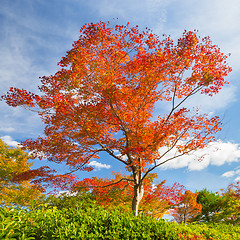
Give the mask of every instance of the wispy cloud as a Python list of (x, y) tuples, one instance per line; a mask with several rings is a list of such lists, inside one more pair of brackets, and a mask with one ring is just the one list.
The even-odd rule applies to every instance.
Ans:
[(223, 177), (227, 177), (228, 178), (232, 177), (237, 173), (234, 171), (227, 171), (229, 172), (224, 172), (226, 173), (222, 174)]
[(12, 127), (0, 127), (0, 131), (3, 132), (13, 132), (16, 130)]
[(43, 132), (43, 124), (40, 118), (37, 113), (31, 112), (28, 111), (20, 107), (16, 108), (14, 108), (7, 106), (4, 102), (0, 102), (1, 115), (0, 122), (0, 135), (10, 135), (14, 138), (18, 137), (18, 139), (21, 138), (24, 140), (27, 138), (32, 137), (36, 137), (42, 134)]
[[(129, 21), (133, 26), (134, 24), (139, 25), (145, 28), (145, 27), (154, 26), (154, 28), (160, 31), (163, 27), (166, 20), (166, 6), (172, 1), (168, 0), (147, 0), (149, 1), (141, 0), (130, 0), (132, 1), (127, 0), (115, 1), (107, 0), (99, 1), (89, 0), (87, 4), (89, 5), (92, 10), (105, 20), (113, 20), (110, 18), (119, 18), (119, 21), (115, 22), (118, 24), (121, 23), (125, 24)], [(124, 18), (126, 22), (122, 22)]]
[(111, 168), (111, 165), (105, 164), (103, 164), (99, 162), (95, 161), (92, 161), (88, 164), (93, 167), (97, 170), (100, 170), (104, 168), (107, 169)]
[(235, 181), (240, 181), (240, 169), (235, 169), (237, 170), (228, 171), (222, 174), (222, 177), (230, 178), (234, 178)]
[(214, 113), (225, 108), (237, 100), (237, 96), (236, 95), (237, 91), (237, 87), (236, 87), (232, 85), (229, 85), (221, 89), (219, 93), (211, 97), (207, 96), (203, 94), (199, 94), (192, 97), (186, 103), (187, 108), (198, 107), (200, 111), (200, 112), (204, 112), (208, 113), (210, 112)]
[[(211, 165), (219, 166), (223, 165), (227, 163), (229, 164), (233, 162), (238, 162), (240, 157), (240, 148), (239, 144), (235, 144), (230, 142), (216, 141), (218, 142), (213, 142), (209, 143), (207, 147), (203, 149), (198, 150), (191, 154), (182, 156), (178, 158), (171, 160), (167, 162), (160, 167), (163, 169), (168, 169), (187, 168), (190, 170), (202, 170), (206, 168)], [(162, 162), (167, 159), (173, 157), (178, 152), (177, 149), (173, 149), (170, 153), (165, 156), (161, 161)], [(198, 160), (201, 159), (201, 161)]]
[[(38, 85), (40, 85), (39, 77), (45, 75), (53, 74), (57, 69), (57, 63), (65, 52), (70, 48), (73, 41), (72, 37), (79, 32), (72, 32), (67, 28), (63, 32), (63, 26), (57, 21), (50, 21), (51, 14), (43, 18), (41, 15), (41, 8), (50, 10), (48, 6), (38, 1), (34, 2), (25, 0), (23, 4), (16, 2), (9, 4), (3, 2), (0, 9), (0, 13), (4, 20), (1, 24), (0, 50), (1, 54), (0, 63), (0, 95), (6, 94), (10, 87), (16, 87), (26, 89), (34, 92), (38, 92)], [(28, 137), (37, 136), (42, 133), (42, 126), (41, 121), (37, 114), (28, 112), (20, 108), (14, 108), (7, 106), (4, 102), (0, 102), (1, 115), (0, 122), (0, 135), (9, 134), (13, 137), (18, 135), (24, 139)]]

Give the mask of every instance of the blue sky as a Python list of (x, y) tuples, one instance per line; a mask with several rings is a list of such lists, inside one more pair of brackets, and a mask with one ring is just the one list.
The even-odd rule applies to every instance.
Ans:
[[(196, 156), (187, 156), (183, 158), (165, 165), (157, 170), (160, 180), (166, 179), (168, 184), (179, 182), (194, 191), (204, 188), (214, 191), (225, 187), (230, 183), (240, 179), (240, 145), (239, 108), (240, 100), (239, 96), (240, 84), (239, 80), (240, 72), (240, 2), (236, 0), (144, 0), (63, 0), (1, 0), (0, 15), (0, 95), (4, 94), (10, 87), (22, 88), (38, 93), (39, 76), (54, 74), (58, 69), (57, 63), (72, 46), (73, 41), (77, 40), (80, 27), (85, 23), (101, 21), (110, 21), (114, 24), (125, 24), (129, 21), (132, 26), (137, 25), (142, 29), (149, 27), (158, 35), (169, 34), (175, 39), (179, 38), (185, 29), (189, 30), (198, 29), (200, 36), (210, 36), (213, 42), (218, 45), (223, 53), (232, 53), (228, 61), (233, 70), (228, 79), (229, 83), (219, 94), (212, 98), (201, 96), (195, 96), (188, 102), (188, 106), (197, 106), (203, 111), (223, 118), (223, 130), (218, 136), (218, 141), (210, 144), (204, 151), (196, 152), (197, 156), (207, 154), (203, 161), (198, 162)], [(0, 101), (0, 137), (8, 144), (14, 146), (19, 142), (28, 138), (34, 138), (42, 134), (44, 127), (36, 114), (20, 108), (12, 108)], [(104, 154), (100, 159), (91, 163), (97, 168), (90, 173), (80, 173), (81, 178), (90, 177), (96, 175), (100, 177), (111, 177), (112, 171), (124, 171), (123, 166)], [(65, 171), (60, 165), (59, 170)], [(36, 159), (36, 166), (40, 166)]]

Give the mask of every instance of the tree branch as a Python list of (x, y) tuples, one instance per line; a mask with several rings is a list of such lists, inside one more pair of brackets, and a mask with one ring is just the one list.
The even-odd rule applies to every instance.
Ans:
[[(119, 183), (123, 181), (132, 182), (134, 182), (134, 180), (125, 178), (122, 178), (122, 179), (116, 182), (102, 186), (95, 186), (97, 185), (93, 186), (95, 185), (88, 186), (86, 187), (93, 188), (103, 188), (118, 184)], [(83, 188), (87, 188), (85, 187), (76, 187), (80, 189)]]

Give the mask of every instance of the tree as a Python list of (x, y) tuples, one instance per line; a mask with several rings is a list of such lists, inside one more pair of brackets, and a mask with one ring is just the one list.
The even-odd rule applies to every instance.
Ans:
[[(209, 117), (196, 109), (188, 110), (183, 104), (192, 96), (199, 93), (211, 96), (217, 93), (226, 82), (225, 78), (231, 70), (226, 61), (227, 56), (220, 52), (219, 48), (210, 41), (209, 37), (201, 39), (197, 35), (197, 31), (185, 31), (176, 45), (169, 36), (164, 36), (162, 40), (148, 29), (142, 32), (137, 27), (119, 26), (111, 27), (109, 23), (98, 22), (85, 25), (80, 29), (80, 36), (66, 56), (59, 62), (60, 68), (54, 75), (41, 77), (40, 94), (35, 94), (22, 89), (12, 88), (2, 97), (12, 107), (21, 106), (38, 112), (45, 126), (45, 136), (35, 139), (29, 139), (22, 143), (25, 149), (32, 151), (33, 157), (41, 157), (57, 163), (65, 163), (70, 167), (70, 171), (64, 175), (55, 175), (58, 181), (64, 176), (68, 176), (75, 171), (88, 170), (92, 169), (88, 164), (91, 159), (98, 158), (100, 152), (105, 152), (113, 159), (122, 163), (131, 174), (131, 179), (123, 179), (134, 185), (133, 191), (132, 210), (137, 216), (139, 204), (144, 194), (143, 182), (146, 177), (158, 167), (170, 160), (204, 147), (214, 139), (214, 134), (220, 130), (220, 121), (218, 117)], [(163, 104), (171, 107), (167, 113), (157, 116), (154, 110), (155, 104)], [(44, 179), (48, 181), (54, 181), (54, 175)]]
[(81, 207), (86, 208), (90, 208), (97, 204), (90, 192), (80, 192), (73, 194), (68, 193), (70, 192), (60, 192), (62, 193), (54, 194), (47, 194), (42, 198), (40, 200), (37, 204), (33, 205), (32, 204), (32, 209), (39, 209), (43, 207), (45, 208), (47, 207), (51, 208), (52, 207), (56, 207), (59, 209), (67, 208), (67, 209), (76, 207), (77, 205), (81, 205)]
[(230, 184), (225, 191), (222, 192), (223, 204), (222, 210), (219, 214), (218, 218), (222, 221), (227, 222), (233, 224), (239, 224), (240, 222), (240, 186), (239, 182), (235, 182), (237, 183)]
[(29, 181), (22, 181), (18, 183), (14, 180), (14, 176), (26, 171), (30, 169), (31, 163), (27, 160), (29, 160), (29, 156), (19, 148), (11, 148), (0, 139), (0, 206), (10, 206), (12, 205), (25, 206), (30, 204), (32, 200), (37, 199), (41, 194), (40, 188), (29, 183)]
[(196, 216), (191, 219), (191, 221), (206, 222), (223, 222), (228, 223), (235, 224), (239, 223), (240, 219), (240, 207), (239, 186), (239, 182), (231, 184), (224, 190), (223, 188), (221, 193), (215, 193), (209, 192), (206, 188), (200, 191), (197, 198), (197, 202), (202, 205), (202, 209), (200, 213)]
[(179, 223), (184, 223), (188, 222), (197, 215), (201, 212), (202, 207), (201, 204), (197, 203), (197, 199), (198, 193), (194, 193), (189, 190), (186, 190), (184, 194), (182, 195), (182, 199), (179, 204), (177, 208), (171, 211), (171, 213), (175, 220)]
[[(113, 172), (115, 179), (101, 178), (94, 177), (91, 179), (85, 179), (76, 183), (72, 190), (74, 194), (80, 190), (90, 191), (89, 186), (95, 186), (95, 188), (91, 191), (91, 195), (96, 202), (101, 205), (105, 207), (106, 209), (113, 210), (117, 207), (121, 207), (122, 210), (127, 211), (131, 210), (131, 204), (133, 196), (133, 185), (127, 181), (119, 181), (125, 179), (130, 179), (132, 176), (121, 175), (123, 174)], [(175, 182), (172, 187), (164, 185), (166, 181), (154, 184), (154, 179), (157, 178), (157, 174), (150, 173), (144, 180), (144, 195), (140, 205), (139, 204), (139, 209), (142, 213), (149, 214), (157, 218), (161, 218), (168, 210), (172, 208), (182, 200), (181, 194), (185, 191), (185, 187)]]
[(195, 217), (191, 220), (193, 221), (206, 222), (218, 222), (218, 214), (222, 211), (224, 203), (224, 201), (222, 197), (217, 193), (213, 193), (208, 191), (207, 189), (200, 190), (197, 198), (197, 203), (201, 204), (202, 206), (201, 212)]
[(180, 183), (174, 183), (173, 186), (166, 186), (163, 184), (167, 181), (163, 181), (155, 185), (152, 185), (151, 183), (151, 187), (148, 192), (147, 190), (142, 200), (142, 204), (141, 204), (140, 208), (144, 213), (149, 214), (156, 218), (162, 218), (164, 214), (168, 213), (178, 205), (181, 200), (181, 196), (184, 191), (185, 191), (185, 187), (184, 186), (179, 184)]

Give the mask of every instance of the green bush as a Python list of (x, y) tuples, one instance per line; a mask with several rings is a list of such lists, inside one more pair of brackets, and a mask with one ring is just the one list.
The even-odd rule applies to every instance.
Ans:
[(30, 211), (4, 208), (0, 209), (0, 239), (19, 239), (23, 240), (30, 239), (102, 239), (163, 239), (171, 240), (196, 239), (240, 239), (240, 227), (220, 224), (215, 225), (205, 224), (200, 224), (179, 225), (174, 222), (172, 223), (165, 220), (156, 220), (148, 216), (143, 216), (135, 217), (131, 214), (127, 214), (118, 209), (111, 213), (96, 205), (88, 206), (88, 207), (78, 204), (77, 206), (68, 208), (47, 207), (47, 205), (38, 209)]

